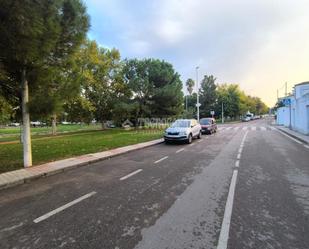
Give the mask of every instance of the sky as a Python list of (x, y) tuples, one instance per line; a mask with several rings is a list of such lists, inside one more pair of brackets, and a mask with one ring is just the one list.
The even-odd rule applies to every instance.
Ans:
[(122, 58), (157, 58), (170, 62), (181, 76), (183, 83), (189, 78), (196, 79), (196, 67), (199, 66), (198, 75), (199, 81), (205, 75), (214, 75), (217, 79), (216, 83), (237, 83), (247, 94), (260, 97), (269, 107), (275, 104), (277, 96), (277, 89), (279, 89), (279, 97), (284, 95), (285, 91), (284, 86), (286, 81), (290, 93), (294, 84), (309, 80), (309, 0), (181, 0), (84, 0), (91, 22), (91, 26), (88, 37), (97, 41), (101, 46), (119, 49)]

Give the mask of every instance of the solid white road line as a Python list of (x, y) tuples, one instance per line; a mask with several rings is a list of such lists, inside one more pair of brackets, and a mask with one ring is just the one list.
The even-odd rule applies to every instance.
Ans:
[(154, 162), (156, 164), (168, 158), (168, 156), (166, 156)]
[(239, 167), (239, 165), (240, 161), (238, 160), (236, 160), (235, 165), (235, 167)]
[(309, 146), (304, 144), (304, 147), (308, 149), (309, 149)]
[(96, 194), (96, 192), (94, 191), (80, 197), (77, 199), (62, 206), (54, 210), (43, 215), (39, 217), (32, 221), (35, 223), (38, 223), (60, 212), (82, 201)]
[(281, 134), (289, 138), (299, 144), (303, 144), (303, 143), (296, 139), (290, 136), (279, 130), (278, 130)]
[(233, 171), (232, 179), (230, 185), (228, 196), (225, 208), (224, 216), (219, 237), (217, 249), (226, 249), (227, 247), (228, 240), (229, 236), (229, 231), (231, 220), (233, 205), (235, 191), (236, 183), (238, 173), (238, 169)]
[(143, 170), (141, 169), (139, 169), (127, 175), (120, 178), (121, 181), (126, 179), (132, 176), (137, 174)]
[(184, 148), (177, 150), (176, 153), (180, 153), (180, 152), (184, 151)]

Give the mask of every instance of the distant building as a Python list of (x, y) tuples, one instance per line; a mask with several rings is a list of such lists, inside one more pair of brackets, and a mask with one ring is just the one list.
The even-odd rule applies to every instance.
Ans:
[(282, 125), (289, 127), (294, 130), (304, 134), (309, 135), (309, 82), (303, 82), (294, 86), (293, 94), (279, 99), (283, 106), (277, 109), (277, 124)]

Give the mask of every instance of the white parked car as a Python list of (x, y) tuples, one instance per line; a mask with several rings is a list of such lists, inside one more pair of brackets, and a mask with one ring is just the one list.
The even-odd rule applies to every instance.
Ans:
[(197, 138), (200, 139), (201, 137), (201, 125), (194, 119), (177, 119), (171, 126), (165, 130), (164, 139), (166, 143), (172, 141), (186, 141), (187, 143), (191, 143), (193, 138)]

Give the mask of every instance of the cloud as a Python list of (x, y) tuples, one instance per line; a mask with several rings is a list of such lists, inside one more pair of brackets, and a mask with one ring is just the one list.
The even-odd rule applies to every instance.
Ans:
[(275, 0), (258, 0), (254, 1), (240, 0), (236, 1), (228, 0), (211, 1), (203, 0), (156, 0), (150, 1), (100, 0), (87, 0), (86, 4), (91, 17), (92, 27), (90, 35), (100, 43), (105, 44), (110, 47), (116, 47), (120, 50), (123, 57), (154, 57), (164, 59), (171, 62), (182, 76), (184, 81), (189, 77), (195, 78), (195, 65), (200, 65), (200, 74), (214, 74), (220, 82), (232, 82), (240, 83), (241, 87), (252, 95), (256, 94), (270, 104), (274, 103), (276, 95), (276, 89), (286, 81), (296, 83), (309, 79), (308, 65), (309, 51), (308, 47), (309, 41), (308, 31), (309, 18), (307, 14), (309, 7), (309, 1)]

